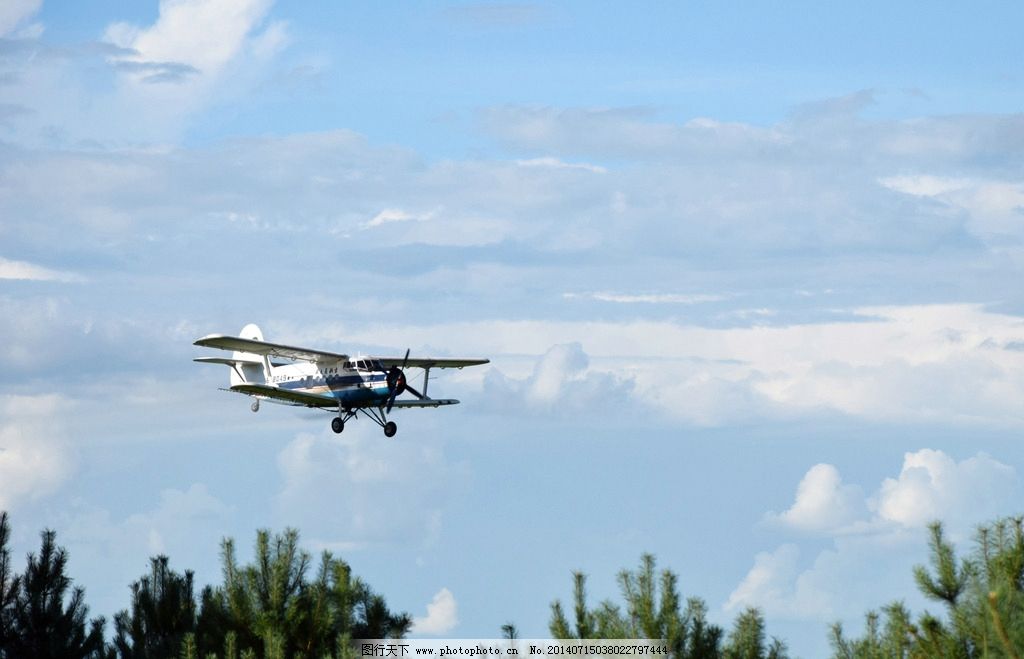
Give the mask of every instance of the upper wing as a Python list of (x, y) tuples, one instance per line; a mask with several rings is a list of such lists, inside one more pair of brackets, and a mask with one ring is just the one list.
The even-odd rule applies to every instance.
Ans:
[(314, 362), (340, 360), (347, 360), (348, 356), (344, 354), (283, 345), (239, 337), (213, 334), (196, 340), (193, 345), (243, 352)]
[(397, 366), (401, 367), (404, 364), (409, 367), (432, 368), (461, 368), (489, 363), (489, 359), (445, 359), (423, 358), (411, 358), (407, 360), (400, 357), (386, 357), (377, 359), (386, 367)]
[(284, 389), (273, 386), (260, 384), (238, 384), (230, 387), (229, 391), (265, 397), (297, 405), (312, 407), (338, 407), (338, 400), (333, 397)]

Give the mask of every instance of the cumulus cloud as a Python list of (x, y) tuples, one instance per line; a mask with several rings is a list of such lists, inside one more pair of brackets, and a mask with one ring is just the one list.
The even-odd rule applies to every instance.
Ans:
[(859, 486), (844, 484), (837, 468), (828, 464), (817, 464), (809, 470), (798, 485), (794, 503), (789, 509), (780, 514), (768, 513), (767, 520), (799, 530), (821, 532), (834, 532), (846, 529), (853, 523), (864, 519), (866, 508), (863, 492)]
[(21, 40), (0, 53), (4, 84), (0, 84), (0, 105), (25, 106), (17, 115), (1, 117), (6, 125), (5, 138), (24, 144), (70, 147), (176, 142), (201, 110), (213, 103), (228, 103), (254, 88), (269, 75), (266, 67), (289, 42), (286, 23), (267, 19), (273, 0), (162, 0), (157, 19), (149, 26), (118, 22), (109, 24), (97, 41), (70, 45), (39, 39), (43, 31), (39, 23), (25, 27), (23, 18), (11, 25), (13, 11), (24, 17), (28, 4), (20, 1), (5, 3), (0, 15), (0, 36), (6, 24)]
[(74, 470), (75, 462), (65, 440), (66, 430), (60, 420), (70, 407), (69, 402), (59, 395), (0, 395), (0, 510), (11, 510), (28, 500), (34, 500), (52, 494), (65, 482)]
[(448, 588), (442, 588), (427, 606), (426, 615), (414, 617), (412, 631), (416, 634), (438, 635), (447, 633), (453, 630), (458, 624), (458, 607), (454, 596)]
[(953, 523), (960, 530), (975, 522), (1006, 513), (1006, 504), (1011, 501), (1019, 486), (1019, 479), (1015, 469), (984, 454), (980, 454), (959, 462), (943, 452), (937, 450), (923, 449), (917, 452), (905, 454), (902, 468), (898, 477), (885, 479), (871, 504), (881, 519), (912, 527), (919, 527), (937, 519)]
[(912, 563), (919, 560), (920, 549), (925, 543), (925, 526), (934, 521), (942, 521), (953, 539), (968, 537), (974, 525), (999, 516), (1016, 513), (1021, 483), (1015, 469), (982, 453), (959, 461), (939, 450), (925, 449), (905, 454), (899, 476), (884, 479), (874, 493), (866, 497), (860, 486), (844, 484), (836, 466), (821, 463), (810, 468), (798, 485), (793, 505), (782, 513), (769, 513), (764, 517), (775, 527), (794, 531), (813, 532), (832, 539), (832, 547), (820, 551), (810, 562), (802, 561), (799, 546), (787, 542), (773, 551), (758, 553), (751, 568), (730, 595), (724, 607), (729, 611), (748, 606), (761, 606), (768, 615), (788, 618), (828, 620), (837, 615), (855, 615), (889, 597), (905, 596), (896, 586), (908, 580)]
[(123, 60), (131, 62), (173, 62), (182, 64), (206, 76), (214, 77), (239, 54), (252, 31), (262, 20), (272, 4), (272, 0), (160, 0), (158, 20), (151, 26), (142, 27), (125, 23), (115, 23), (108, 26), (105, 36), (109, 42), (138, 54)]
[(504, 409), (515, 408), (538, 412), (575, 414), (584, 410), (606, 410), (611, 405), (619, 409), (627, 407), (632, 399), (632, 382), (612, 371), (591, 368), (589, 358), (578, 342), (551, 346), (535, 363), (531, 375), (522, 379), (511, 378), (496, 370), (490, 370), (484, 381), (484, 392), (491, 401)]
[(1020, 485), (1016, 470), (982, 453), (958, 462), (943, 451), (931, 449), (905, 453), (901, 471), (897, 477), (884, 479), (875, 493), (867, 497), (859, 485), (844, 483), (837, 467), (829, 464), (817, 464), (810, 468), (798, 484), (793, 505), (783, 513), (768, 513), (765, 518), (771, 523), (797, 530), (818, 532), (830, 535), (885, 531), (898, 527), (920, 529), (936, 519), (945, 522), (961, 533), (980, 520), (1003, 513)]
[(740, 610), (748, 606), (756, 606), (769, 615), (785, 617), (827, 617), (833, 614), (828, 594), (817, 588), (809, 572), (801, 574), (799, 567), (800, 549), (794, 544), (784, 544), (771, 552), (761, 552), (755, 556), (754, 565), (726, 601), (724, 608), (729, 611)]

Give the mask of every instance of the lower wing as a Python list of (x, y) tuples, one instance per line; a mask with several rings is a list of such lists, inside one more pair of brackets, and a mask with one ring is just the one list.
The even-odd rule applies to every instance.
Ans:
[[(336, 408), (341, 404), (338, 399), (331, 396), (290, 390), (268, 385), (247, 383), (231, 386), (229, 391), (267, 398), (294, 405), (323, 408)], [(393, 407), (398, 408), (435, 407), (458, 404), (459, 400), (451, 399), (428, 399), (395, 401)], [(383, 407), (384, 403), (379, 401), (371, 403), (347, 403), (347, 407), (355, 408), (360, 407)]]
[(268, 398), (285, 403), (310, 407), (338, 407), (338, 401), (334, 397), (285, 389), (268, 385), (258, 384), (237, 384), (226, 390), (240, 393)]

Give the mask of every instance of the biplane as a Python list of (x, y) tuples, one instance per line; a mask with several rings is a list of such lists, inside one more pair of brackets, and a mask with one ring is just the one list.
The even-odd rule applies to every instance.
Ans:
[[(397, 433), (397, 424), (387, 418), (393, 409), (435, 407), (458, 404), (459, 400), (429, 397), (427, 393), (431, 369), (461, 368), (489, 363), (489, 359), (412, 358), (408, 349), (403, 357), (350, 356), (345, 354), (266, 342), (258, 326), (250, 324), (244, 327), (239, 336), (212, 334), (196, 340), (194, 345), (232, 351), (231, 357), (200, 357), (193, 361), (226, 365), (230, 368), (229, 387), (224, 390), (255, 397), (250, 407), (254, 413), (259, 410), (261, 400), (290, 405), (324, 409), (335, 413), (330, 425), (335, 433), (342, 433), (347, 422), (361, 414), (377, 423), (389, 438)], [(412, 386), (405, 373), (407, 368), (423, 369), (422, 391)], [(414, 397), (399, 399), (405, 393)]]

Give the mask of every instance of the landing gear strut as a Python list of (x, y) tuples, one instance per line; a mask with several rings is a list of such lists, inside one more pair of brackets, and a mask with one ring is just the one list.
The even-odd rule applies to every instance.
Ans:
[(397, 424), (392, 421), (388, 421), (383, 407), (379, 408), (362, 408), (350, 409), (342, 408), (338, 410), (338, 414), (331, 422), (331, 429), (337, 434), (342, 433), (346, 422), (361, 413), (368, 418), (372, 420), (383, 429), (385, 436), (389, 438), (393, 437), (397, 432)]

